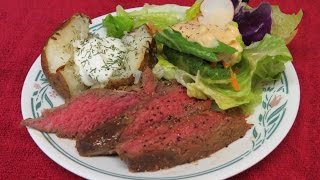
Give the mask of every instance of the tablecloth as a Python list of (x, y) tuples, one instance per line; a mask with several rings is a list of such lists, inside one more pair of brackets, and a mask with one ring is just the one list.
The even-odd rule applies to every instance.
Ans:
[[(114, 11), (117, 3), (126, 8), (141, 6), (145, 3), (155, 4), (172, 3), (183, 5), (191, 5), (194, 0), (186, 0), (182, 1), (174, 0), (70, 0), (1, 0), (0, 7), (0, 100), (0, 115), (1, 119), (0, 126), (0, 179), (82, 179), (61, 167), (45, 155), (32, 140), (26, 129), (19, 126), (22, 119), (20, 98), (23, 83), (27, 73), (34, 61), (39, 55), (47, 39), (59, 24), (76, 12), (82, 12), (93, 18)], [(304, 16), (297, 35), (289, 46), (294, 58), (293, 63), (299, 77), (301, 89), (301, 97), (300, 108), (295, 123), (286, 138), (272, 153), (263, 160), (249, 169), (231, 178), (234, 179), (320, 179), (319, 170), (320, 166), (319, 159), (319, 145), (320, 113), (319, 92), (320, 54), (320, 35), (320, 22), (319, 17), (320, 3), (315, 0), (267, 0), (272, 4), (278, 4), (287, 13), (297, 12), (301, 7), (304, 12)], [(251, 5), (260, 4), (260, 0), (252, 0)]]

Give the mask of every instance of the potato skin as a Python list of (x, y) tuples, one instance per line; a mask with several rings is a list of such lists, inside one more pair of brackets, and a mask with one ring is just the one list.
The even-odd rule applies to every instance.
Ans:
[(152, 40), (149, 44), (149, 48), (148, 49), (147, 48), (144, 56), (144, 60), (141, 65), (139, 69), (141, 71), (142, 71), (148, 67), (151, 69), (154, 67), (157, 62), (157, 56), (156, 58), (157, 51), (156, 42), (153, 38)]
[(117, 79), (113, 79), (109, 80), (107, 85), (104, 87), (107, 89), (117, 89), (123, 86), (129, 86), (134, 84), (134, 79), (135, 79), (132, 74), (131, 76), (127, 78)]
[(48, 60), (47, 60), (45, 51), (43, 49), (41, 56), (41, 65), (44, 73), (49, 83), (52, 87), (52, 88), (56, 90), (58, 94), (62, 96), (64, 99), (68, 99), (71, 98), (71, 94), (69, 88), (69, 87), (66, 81), (59, 71), (63, 71), (64, 67), (65, 66), (60, 67), (57, 71), (56, 73), (52, 73), (49, 71)]
[(62, 23), (54, 32), (47, 41), (42, 51), (41, 56), (41, 65), (44, 73), (49, 83), (52, 87), (52, 88), (56, 90), (58, 94), (62, 96), (65, 100), (70, 98), (72, 93), (70, 91), (68, 84), (60, 72), (64, 70), (64, 65), (58, 68), (55, 73), (50, 72), (49, 68), (48, 59), (46, 53), (46, 49), (50, 40), (56, 40), (58, 39), (54, 36), (60, 36), (59, 31), (67, 27), (72, 21), (74, 17), (80, 16), (80, 17), (88, 19), (90, 24), (91, 24), (91, 19), (87, 16), (83, 14), (79, 13), (77, 13)]

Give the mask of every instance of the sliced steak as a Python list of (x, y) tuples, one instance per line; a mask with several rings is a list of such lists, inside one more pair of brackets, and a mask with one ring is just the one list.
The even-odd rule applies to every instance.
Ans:
[(111, 155), (116, 154), (115, 150), (115, 146), (117, 145), (119, 137), (121, 133), (126, 126), (131, 120), (128, 118), (133, 116), (137, 109), (144, 105), (149, 99), (145, 99), (139, 102), (134, 106), (132, 106), (122, 114), (121, 114), (109, 121), (107, 121), (102, 124), (88, 133), (84, 136), (76, 139), (76, 147), (78, 151), (81, 156), (94, 156)]
[(121, 142), (136, 138), (134, 137), (140, 134), (141, 130), (148, 128), (154, 124), (160, 122), (166, 118), (180, 118), (200, 111), (200, 112), (211, 108), (211, 101), (209, 100), (205, 101), (201, 100), (196, 100), (198, 99), (188, 97), (186, 90), (182, 85), (173, 84), (171, 90), (163, 92), (161, 96), (152, 98), (153, 99), (144, 106), (136, 111), (132, 118), (132, 122), (125, 128), (121, 134), (120, 140)]
[(177, 165), (191, 162), (208, 156), (233, 142), (243, 136), (251, 126), (246, 123), (244, 116), (234, 116), (218, 112), (206, 111), (198, 114), (194, 114), (190, 116), (186, 116), (181, 118), (168, 118), (157, 125), (147, 129), (139, 136), (129, 141), (126, 141), (117, 145), (116, 150), (122, 160), (126, 162), (130, 170), (135, 172), (148, 171), (155, 171), (160, 169), (169, 168)]
[(72, 138), (80, 138), (84, 136), (89, 132), (95, 129), (104, 123), (115, 120), (113, 119), (120, 115), (132, 106), (134, 106), (139, 102), (149, 98), (144, 95), (154, 91), (157, 83), (150, 68), (146, 67), (142, 75), (142, 88), (138, 86), (133, 86), (125, 91), (116, 90), (96, 89), (88, 90), (78, 95), (73, 97), (63, 105), (44, 111), (41, 117), (36, 119), (29, 119), (22, 121), (21, 125), (28, 126), (43, 132), (56, 133), (58, 137)]
[(55, 133), (60, 137), (72, 138), (76, 137), (80, 137), (87, 133), (91, 130), (95, 128), (102, 123), (111, 120), (118, 115), (122, 113), (126, 110), (131, 106), (136, 104), (143, 98), (140, 94), (135, 92), (115, 91), (108, 90), (102, 89), (92, 89), (70, 99), (70, 101), (65, 104), (49, 110), (44, 111), (42, 117), (35, 119), (30, 119), (22, 121), (22, 125), (31, 127), (44, 132)]
[[(142, 84), (143, 90), (145, 94), (150, 95), (154, 93), (158, 84), (158, 80), (156, 78), (153, 74), (152, 70), (150, 68), (146, 68), (142, 74)], [(161, 90), (161, 87), (160, 88)]]
[(85, 156), (90, 156), (107, 155), (115, 153), (115, 147), (119, 141), (124, 141), (132, 139), (144, 129), (167, 118), (177, 118), (192, 114), (201, 111), (209, 109), (211, 106), (211, 101), (203, 101), (194, 99), (188, 97), (184, 88), (176, 83), (166, 82), (162, 82), (157, 88), (153, 95), (141, 101), (135, 106), (130, 108), (122, 114), (110, 121), (108, 121), (82, 138), (77, 139), (76, 146), (80, 155)]

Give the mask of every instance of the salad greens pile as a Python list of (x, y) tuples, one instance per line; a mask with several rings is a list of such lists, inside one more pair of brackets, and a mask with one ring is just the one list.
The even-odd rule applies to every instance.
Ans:
[(162, 5), (160, 6), (147, 4), (140, 10), (130, 12), (126, 12), (121, 6), (117, 6), (116, 11), (116, 16), (109, 14), (103, 21), (103, 26), (107, 28), (107, 34), (112, 37), (121, 38), (126, 32), (130, 32), (131, 30), (140, 26), (144, 24), (151, 23), (158, 29), (163, 29), (167, 27), (171, 26), (186, 19), (186, 15), (185, 10), (180, 8), (176, 5)]
[[(250, 7), (247, 3), (237, 0), (232, 0), (234, 8), (234, 16), (230, 24), (236, 27), (239, 31), (239, 36), (234, 40), (241, 45), (240, 50), (218, 40), (216, 46), (212, 47), (205, 47), (197, 42), (190, 41), (179, 32), (170, 27), (176, 24), (196, 20), (201, 14), (201, 5), (204, 0), (196, 0), (194, 4), (189, 8), (185, 9), (175, 5), (146, 5), (140, 10), (128, 12), (124, 11), (121, 6), (117, 6), (117, 11), (115, 16), (109, 15), (104, 19), (103, 24), (107, 29), (108, 36), (116, 37), (120, 37), (131, 30), (144, 24), (150, 25), (157, 30), (154, 36), (156, 40), (158, 49), (158, 62), (153, 70), (154, 74), (159, 78), (171, 80), (176, 80), (181, 84), (187, 88), (188, 96), (203, 99), (212, 99), (220, 109), (224, 110), (235, 107), (240, 107), (247, 113), (251, 113), (256, 105), (261, 102), (262, 87), (262, 83), (270, 81), (277, 80), (285, 69), (285, 63), (292, 60), (292, 56), (286, 45), (291, 41), (297, 32), (297, 28), (302, 18), (303, 14), (301, 10), (296, 14), (285, 14), (281, 12), (279, 7), (264, 3), (255, 8)], [(226, 60), (232, 56), (237, 58), (231, 62)]]
[(198, 43), (189, 41), (181, 35), (181, 33), (175, 31), (169, 28), (167, 29), (162, 30), (164, 31), (159, 32), (155, 35), (155, 39), (159, 42), (166, 45), (167, 46), (180, 52), (191, 54), (195, 56), (211, 62), (217, 62), (218, 60), (216, 53), (225, 52), (223, 53), (232, 54), (236, 52), (238, 52), (234, 48), (227, 45), (219, 41), (217, 45), (213, 48), (209, 48), (203, 47), (199, 44)]

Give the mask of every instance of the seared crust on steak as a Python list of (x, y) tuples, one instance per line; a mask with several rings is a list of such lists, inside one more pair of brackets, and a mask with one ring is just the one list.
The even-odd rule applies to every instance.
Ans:
[(227, 146), (234, 141), (244, 136), (247, 131), (251, 126), (247, 123), (243, 115), (235, 116), (231, 116), (227, 114), (209, 110), (203, 112), (182, 118), (168, 119), (162, 121), (158, 124), (145, 130), (141, 135), (131, 140), (119, 144), (116, 148), (116, 150), (122, 160), (126, 162), (130, 170), (135, 172), (152, 171), (169, 168), (181, 164), (193, 162), (193, 161), (207, 157), (213, 153)]

